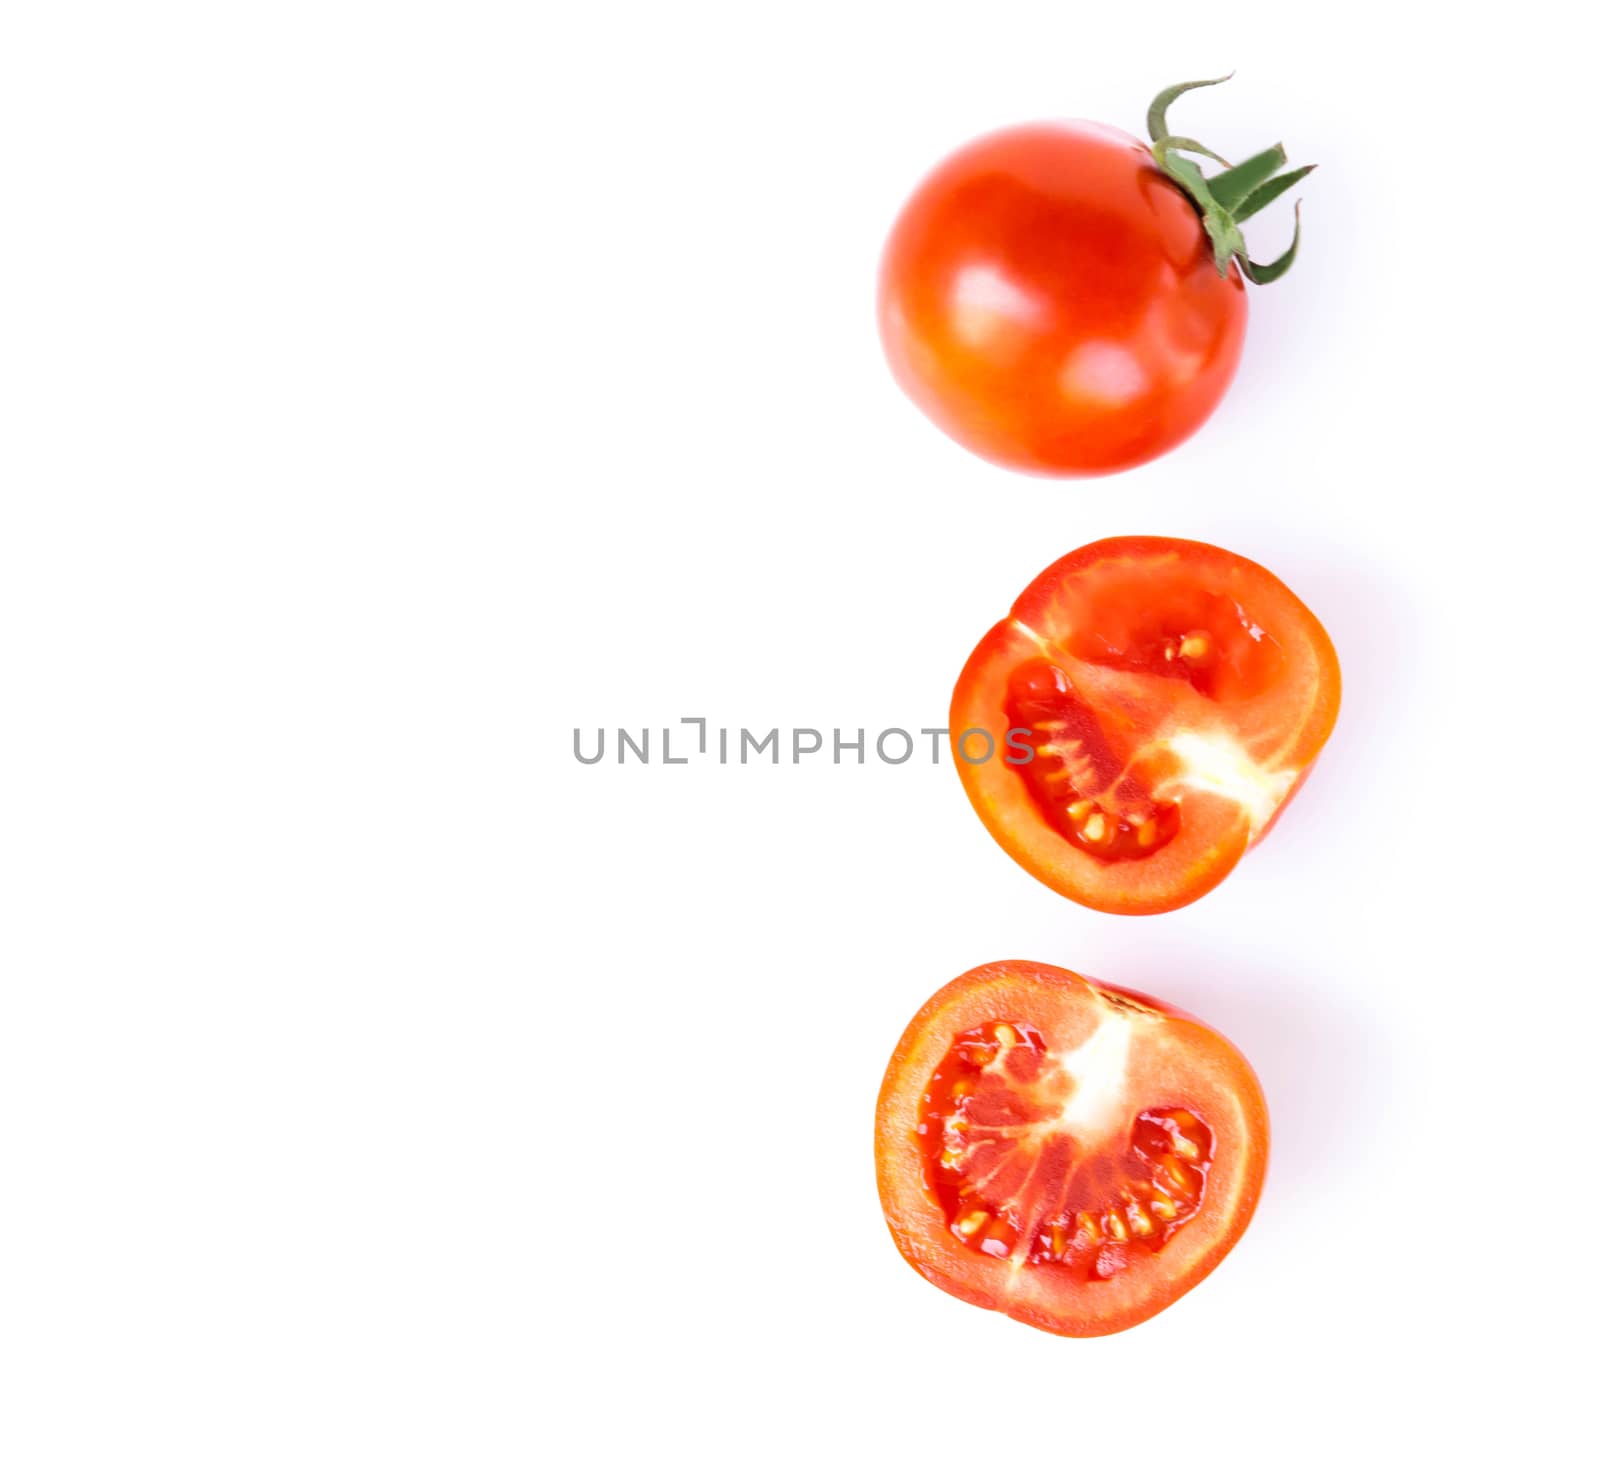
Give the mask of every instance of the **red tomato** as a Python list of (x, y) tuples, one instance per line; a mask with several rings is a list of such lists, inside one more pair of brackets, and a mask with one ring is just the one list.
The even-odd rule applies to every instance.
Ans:
[(1102, 474), (1140, 464), (1176, 446), (1205, 422), (1225, 393), (1241, 356), (1247, 313), (1245, 288), (1236, 262), (1220, 273), (1195, 204), (1157, 167), (1149, 146), (1118, 130), (1084, 121), (1018, 126), (980, 138), (946, 160), (918, 188), (892, 228), (880, 271), (879, 324), (890, 365), (901, 386), (933, 421), (963, 446), (1003, 466), (1047, 476)]
[(1102, 911), (1140, 915), (1175, 909), (1211, 890), (1267, 831), (1304, 779), (1335, 723), (1341, 690), (1338, 662), (1329, 638), (1313, 614), (1270, 572), (1241, 556), (1198, 542), (1150, 537), (1119, 537), (1090, 544), (1062, 558), (1037, 578), (975, 649), (955, 686), (950, 723), (954, 739), (975, 728), (997, 738), (1026, 731), (1025, 743), (974, 763), (988, 749), (975, 741), (955, 755), (969, 797), (991, 835), (1025, 868), (1060, 894)]
[(1094, 1336), (1133, 1327), (1172, 1303), (1207, 1275), (1240, 1238), (1254, 1211), (1264, 1178), (1269, 1142), (1267, 1111), (1258, 1081), (1242, 1054), (1217, 1032), (1163, 1003), (1047, 965), (1012, 960), (974, 969), (937, 992), (909, 1024), (889, 1063), (876, 1111), (876, 1160), (880, 1199), (901, 1254), (928, 1280), (957, 1297), (1059, 1335)]

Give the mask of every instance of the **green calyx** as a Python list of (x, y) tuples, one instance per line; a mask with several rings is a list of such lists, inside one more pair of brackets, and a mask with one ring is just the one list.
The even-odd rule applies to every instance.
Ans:
[[(1294, 237), (1288, 249), (1275, 261), (1261, 265), (1250, 259), (1240, 225), (1295, 185), (1316, 167), (1312, 164), (1278, 175), (1288, 159), (1280, 143), (1234, 166), (1195, 139), (1169, 134), (1165, 113), (1175, 99), (1191, 90), (1228, 81), (1228, 77), (1177, 84), (1159, 93), (1148, 109), (1147, 120), (1155, 163), (1192, 199), (1210, 239), (1218, 273), (1225, 276), (1231, 262), (1237, 262), (1244, 277), (1254, 284), (1270, 283), (1285, 275), (1295, 259), (1300, 237), (1300, 203), (1296, 200)], [(1208, 178), (1186, 154), (1199, 155), (1225, 166), (1222, 171)]]

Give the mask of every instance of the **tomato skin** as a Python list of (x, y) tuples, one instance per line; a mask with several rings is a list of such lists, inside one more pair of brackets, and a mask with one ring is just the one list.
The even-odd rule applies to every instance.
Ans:
[(881, 263), (878, 324), (891, 369), (908, 396), (950, 437), (986, 459), (1021, 472), (1055, 476), (1100, 475), (1141, 464), (1177, 446), (1210, 416), (1232, 380), (1241, 354), (1247, 318), (1246, 289), (1236, 264), (1220, 275), (1194, 205), (1156, 167), (1147, 145), (1116, 129), (1080, 121), (1020, 125), (979, 138), (945, 160), (918, 187), (893, 226)]
[[(1016, 960), (992, 963), (965, 973), (934, 994), (908, 1025), (890, 1060), (880, 1091), (875, 1124), (875, 1158), (880, 1199), (888, 1227), (903, 1258), (924, 1278), (953, 1296), (1060, 1336), (1097, 1337), (1134, 1327), (1169, 1306), (1205, 1278), (1236, 1244), (1253, 1216), (1265, 1179), (1271, 1138), (1265, 1097), (1247, 1060), (1224, 1036), (1167, 1003), (1053, 966)], [(1176, 1103), (1191, 1107), (1215, 1134), (1214, 1158), (1200, 1214), (1159, 1249), (1142, 1254), (1109, 1281), (1085, 1281), (1060, 1268), (1029, 1263), (1021, 1268), (962, 1244), (929, 1182), (917, 1130), (927, 1114), (929, 1078), (960, 1031), (986, 1019), (1018, 1020), (1040, 1025), (1062, 1052), (1080, 1041), (1091, 1024), (1113, 1012), (1109, 1004), (1125, 1006), (1133, 1025), (1117, 1114), (1124, 1129), (1146, 1105)]]
[[(1115, 537), (1090, 544), (1060, 559), (1033, 581), (973, 652), (957, 682), (951, 704), (951, 735), (975, 728), (1003, 735), (1018, 719), (1009, 708), (1015, 675), (1041, 659), (1060, 669), (1115, 746), (1117, 762), (1138, 755), (1154, 777), (1150, 798), (1179, 802), (1183, 821), (1175, 836), (1142, 859), (1106, 863), (1073, 844), (1059, 814), (1051, 817), (1019, 768), (954, 759), (970, 801), (993, 838), (1021, 865), (1050, 888), (1085, 906), (1116, 914), (1153, 914), (1180, 908), (1212, 890), (1268, 832), (1301, 787), (1336, 721), (1342, 687), (1337, 657), (1329, 637), (1309, 609), (1273, 573), (1241, 556), (1204, 543), (1158, 537)], [(1172, 642), (1206, 605), (1238, 610), (1233, 638), (1217, 629), (1217, 656), (1212, 670), (1192, 673), (1186, 665), (1154, 666), (1137, 658), (1140, 625), (1157, 631), (1170, 613)], [(1197, 742), (1214, 775), (1192, 763)], [(1191, 758), (1187, 770), (1170, 759), (1182, 752)], [(1106, 650), (1084, 653), (1085, 642)]]

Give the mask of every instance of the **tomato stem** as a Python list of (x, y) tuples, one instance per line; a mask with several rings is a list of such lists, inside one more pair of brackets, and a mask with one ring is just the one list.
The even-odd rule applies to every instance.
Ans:
[[(1232, 72), (1225, 77), (1175, 84), (1159, 93), (1148, 108), (1147, 125), (1157, 166), (1185, 191), (1197, 209), (1211, 243), (1218, 273), (1225, 276), (1231, 263), (1237, 262), (1244, 277), (1254, 284), (1266, 284), (1283, 276), (1295, 260), (1300, 240), (1300, 202), (1295, 202), (1295, 232), (1288, 250), (1270, 263), (1257, 263), (1249, 256), (1241, 225), (1313, 171), (1313, 164), (1278, 175), (1288, 160), (1282, 145), (1277, 144), (1235, 165), (1192, 138), (1170, 134), (1165, 116), (1171, 103), (1189, 90), (1217, 85), (1230, 79)], [(1208, 178), (1186, 154), (1200, 155), (1225, 166), (1221, 172)]]

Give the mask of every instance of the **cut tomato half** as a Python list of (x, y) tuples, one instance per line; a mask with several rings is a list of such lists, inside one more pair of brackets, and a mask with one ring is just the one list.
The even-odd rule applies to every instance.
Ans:
[(977, 731), (1012, 744), (955, 746), (957, 766), (970, 799), (989, 832), (1025, 868), (1060, 894), (1099, 910), (1128, 914), (1160, 913), (1187, 904), (1214, 887), (1267, 831), (1302, 782), (1335, 724), (1341, 690), (1337, 658), (1327, 634), (1310, 610), (1271, 572), (1239, 555), (1199, 542), (1151, 537), (1120, 537), (1095, 542), (1064, 557), (1039, 576), (976, 648), (957, 682), (950, 711), (953, 738)]
[(1039, 963), (1006, 960), (970, 971), (936, 993), (909, 1024), (889, 1064), (876, 1111), (876, 1161), (880, 1198), (893, 1237), (904, 1258), (934, 1285), (964, 1300), (1056, 1334), (1094, 1337), (1145, 1321), (1199, 1283), (1235, 1244), (1253, 1215), (1264, 1179), (1269, 1139), (1266, 1106), (1257, 1079), (1241, 1053), (1216, 1031), (1156, 1000)]

